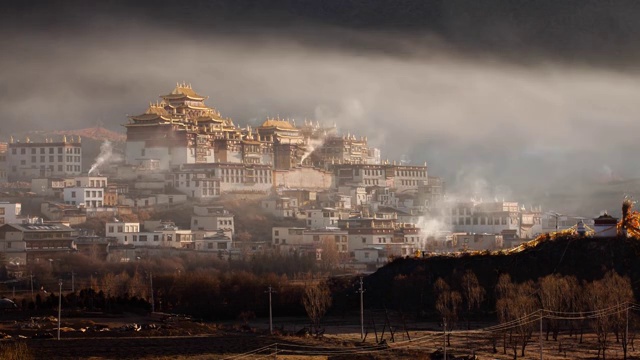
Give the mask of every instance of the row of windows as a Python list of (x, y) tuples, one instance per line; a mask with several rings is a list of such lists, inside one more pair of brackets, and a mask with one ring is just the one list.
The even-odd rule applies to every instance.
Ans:
[(518, 220), (514, 218), (502, 217), (498, 218), (486, 217), (468, 217), (464, 218), (458, 218), (460, 219), (452, 218), (452, 225), (499, 225), (516, 224)]
[(220, 192), (218, 188), (204, 188), (206, 189), (202, 189), (202, 196), (213, 196), (220, 195)]
[(381, 170), (371, 170), (365, 169), (364, 171), (364, 175), (367, 176), (381, 176), (383, 171)]
[[(49, 153), (47, 154), (52, 154), (56, 153), (56, 148), (52, 147), (44, 148), (37, 148), (33, 147), (35, 148), (31, 148), (30, 152), (32, 155), (37, 153), (44, 154)], [(77, 148), (67, 148), (65, 153), (70, 154), (80, 154), (82, 149), (75, 147)], [(27, 153), (26, 148), (21, 148), (19, 153), (23, 155)], [(62, 147), (57, 147), (57, 154), (63, 154)], [(17, 149), (12, 147), (12, 155), (17, 155)]]
[[(243, 183), (247, 180), (246, 179), (241, 177), (237, 177), (231, 176), (233, 177), (224, 177), (222, 178), (222, 182), (229, 183)], [(259, 183), (270, 183), (272, 182), (272, 178), (270, 177), (258, 177), (256, 182)]]
[[(132, 235), (132, 241), (136, 242), (140, 241), (144, 242), (148, 241), (148, 236), (146, 235)], [(160, 235), (153, 235), (153, 241), (159, 241), (160, 239)], [(167, 235), (165, 240), (169, 242), (171, 242), (173, 237), (171, 236), (173, 235)], [(128, 236), (124, 236), (124, 241), (128, 243)]]
[[(103, 195), (103, 194), (102, 190), (85, 190), (85, 197), (94, 197), (92, 198), (98, 197), (102, 197)], [(76, 191), (71, 191), (71, 197), (74, 198), (76, 197)]]
[(419, 182), (418, 180), (400, 180), (401, 185), (406, 186), (417, 186)]
[(70, 237), (72, 233), (68, 232), (44, 232), (42, 233), (25, 233), (24, 238), (26, 240), (35, 240), (42, 239)]
[[(124, 229), (127, 232), (138, 232), (138, 228), (140, 228), (136, 225), (128, 225), (122, 226), (124, 225), (118, 225), (117, 228), (118, 233), (122, 233)], [(110, 225), (108, 228), (108, 232), (110, 233), (114, 233), (115, 226)]]
[[(90, 180), (90, 187), (106, 187), (106, 180)], [(77, 186), (80, 186), (79, 181), (77, 182)]]
[(398, 170), (397, 172), (396, 170), (396, 176), (409, 177), (426, 177), (426, 172), (424, 171), (403, 170), (402, 170)]
[[(66, 165), (66, 171), (69, 172), (80, 172), (80, 165)], [(47, 169), (53, 172), (55, 168), (54, 165), (44, 166), (46, 165), (41, 165), (40, 168), (41, 171), (46, 171)], [(62, 173), (64, 168), (65, 169), (64, 165), (57, 165), (57, 171)], [(12, 166), (10, 170), (15, 174), (18, 170), (17, 166)], [(21, 165), (26, 165), (26, 164), (25, 160), (21, 160)], [(36, 166), (31, 166), (32, 170), (36, 168)], [(23, 175), (26, 175), (26, 172), (23, 172)]]
[[(56, 157), (52, 155), (51, 154), (48, 158), (48, 162), (59, 162), (63, 162), (63, 157), (62, 155), (58, 155), (56, 160)], [(77, 162), (77, 163), (81, 162), (80, 156), (72, 156), (68, 155), (67, 157), (66, 155), (66, 162)], [(45, 156), (40, 156), (39, 158), (39, 162), (45, 162), (47, 161), (47, 157)], [(38, 162), (38, 157), (36, 156), (31, 156), (31, 162), (33, 163)]]

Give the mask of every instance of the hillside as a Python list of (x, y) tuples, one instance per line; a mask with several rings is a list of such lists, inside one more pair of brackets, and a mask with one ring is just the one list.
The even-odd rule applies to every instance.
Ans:
[(433, 285), (438, 278), (442, 278), (453, 284), (457, 283), (465, 270), (472, 270), (477, 276), (481, 285), (486, 289), (488, 301), (484, 305), (487, 312), (495, 308), (494, 291), (499, 275), (507, 272), (517, 283), (537, 279), (550, 274), (573, 275), (580, 281), (589, 281), (601, 278), (607, 270), (613, 269), (621, 275), (630, 277), (633, 285), (636, 298), (640, 298), (640, 264), (637, 260), (640, 253), (640, 240), (632, 238), (611, 238), (601, 239), (568, 236), (541, 242), (536, 246), (515, 254), (490, 254), (451, 256), (439, 256), (422, 259), (406, 258), (393, 261), (365, 279), (368, 306), (421, 312), (434, 310)]
[(83, 139), (90, 139), (102, 141), (107, 140), (113, 142), (126, 142), (126, 136), (124, 133), (120, 133), (106, 129), (100, 126), (96, 126), (96, 127), (80, 129), (72, 130), (61, 130), (52, 132), (53, 135), (79, 136)]

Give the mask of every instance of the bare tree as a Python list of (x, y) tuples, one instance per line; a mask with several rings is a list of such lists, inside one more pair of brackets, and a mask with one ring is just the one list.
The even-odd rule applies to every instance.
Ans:
[[(459, 316), (460, 306), (462, 302), (462, 297), (458, 291), (452, 290), (448, 284), (441, 278), (438, 279), (434, 285), (434, 289), (436, 296), (436, 308), (444, 320), (446, 329), (450, 329), (454, 328)], [(447, 335), (447, 342), (450, 346), (450, 335)]]
[(466, 305), (467, 315), (467, 329), (470, 329), (470, 315), (473, 310), (479, 309), (480, 305), (485, 298), (486, 291), (479, 283), (478, 279), (474, 272), (468, 269), (463, 275), (461, 284), (462, 286), (462, 293)]
[(599, 346), (599, 354), (602, 350), (602, 358), (606, 359), (606, 353), (608, 337), (609, 332), (613, 332), (616, 337), (616, 342), (620, 342), (622, 336), (621, 344), (624, 358), (627, 359), (628, 343), (628, 337), (626, 333), (626, 328), (628, 312), (627, 309), (630, 303), (634, 301), (633, 291), (629, 278), (620, 276), (614, 271), (608, 271), (602, 279), (595, 281), (588, 285), (589, 302), (591, 311), (598, 311), (598, 316), (591, 322), (596, 332)]
[[(514, 291), (514, 286), (509, 275), (507, 274), (502, 274), (499, 278), (495, 289), (497, 301), (496, 302), (496, 310), (498, 319), (501, 323), (505, 323), (509, 321), (509, 315), (507, 307), (509, 304), (507, 300), (511, 296)], [(507, 329), (502, 330), (503, 346), (503, 354), (506, 354), (507, 350), (507, 340), (506, 342), (507, 334)], [(511, 339), (512, 330), (509, 330), (509, 336)]]
[(337, 248), (337, 242), (332, 238), (324, 237), (321, 242), (321, 259), (319, 265), (321, 272), (329, 272), (335, 269), (339, 262), (339, 252)]
[(536, 289), (532, 281), (528, 281), (521, 284), (517, 284), (511, 283), (510, 278), (505, 274), (500, 277), (497, 288), (497, 292), (498, 299), (496, 304), (496, 308), (501, 322), (512, 322), (509, 333), (509, 342), (513, 351), (514, 360), (518, 357), (518, 349), (520, 349), (521, 356), (525, 356), (525, 350), (537, 322), (531, 315), (538, 310), (539, 304), (536, 294)]
[[(552, 274), (540, 279), (539, 278), (540, 298), (541, 305), (543, 309), (556, 312), (568, 312), (577, 310), (577, 303), (575, 291), (577, 288), (577, 278), (570, 276), (564, 277), (557, 274)], [(551, 331), (553, 340), (557, 340), (561, 321), (557, 319), (548, 319), (548, 323), (546, 335), (547, 341)]]
[(616, 343), (620, 343), (622, 347), (622, 351), (625, 359), (627, 358), (627, 354), (629, 338), (627, 331), (628, 318), (629, 314), (628, 308), (630, 304), (634, 302), (633, 289), (631, 286), (631, 280), (627, 277), (622, 277), (613, 271), (609, 271), (602, 280), (609, 291), (611, 298), (609, 307), (614, 307), (619, 310), (612, 314), (612, 330), (616, 337)]
[(308, 316), (311, 321), (316, 333), (320, 331), (320, 322), (332, 304), (332, 300), (330, 290), (327, 284), (323, 281), (316, 283), (309, 281), (305, 286), (302, 301)]
[[(609, 291), (602, 280), (598, 280), (588, 284), (587, 287), (587, 292), (590, 296), (589, 306), (591, 311), (595, 311), (607, 308), (610, 303)], [(606, 359), (606, 352), (608, 335), (611, 330), (611, 320), (610, 316), (596, 316), (592, 322), (592, 326), (597, 335), (598, 347), (598, 358), (600, 358), (600, 354), (602, 351), (602, 358)]]

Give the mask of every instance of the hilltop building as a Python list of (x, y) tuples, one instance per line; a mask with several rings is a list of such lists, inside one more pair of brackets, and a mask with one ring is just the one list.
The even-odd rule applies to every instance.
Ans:
[(446, 223), (450, 224), (453, 232), (460, 232), (472, 234), (498, 234), (513, 231), (521, 238), (531, 237), (542, 232), (542, 214), (541, 209), (537, 208), (528, 210), (519, 206), (518, 202), (498, 201), (485, 202), (477, 201), (460, 201), (445, 203), (445, 215)]
[(16, 141), (12, 138), (8, 145), (8, 149), (6, 153), (6, 162), (7, 176), (9, 181), (27, 180), (40, 177), (63, 177), (80, 175), (82, 170), (81, 168), (82, 160), (81, 137), (75, 137), (67, 138), (65, 135), (61, 141), (55, 141), (52, 139), (45, 139), (45, 142), (33, 142), (28, 138), (23, 142)]
[[(324, 190), (334, 185), (332, 167), (336, 164), (379, 164), (380, 151), (368, 146), (366, 138), (357, 138), (352, 135), (342, 136), (336, 135), (336, 127), (325, 128), (306, 120), (299, 128), (294, 121), (277, 118), (268, 118), (259, 126), (254, 129), (249, 126), (242, 128), (235, 125), (232, 120), (221, 116), (218, 110), (205, 104), (206, 97), (198, 94), (188, 84), (178, 84), (169, 94), (160, 96), (161, 100), (151, 104), (143, 114), (131, 116), (125, 126), (127, 134), (125, 157), (126, 164), (148, 172), (174, 172), (170, 184), (179, 191), (192, 198), (214, 198), (229, 192), (251, 192), (266, 193), (279, 186), (285, 187)], [(405, 186), (405, 181), (400, 181), (401, 186)]]

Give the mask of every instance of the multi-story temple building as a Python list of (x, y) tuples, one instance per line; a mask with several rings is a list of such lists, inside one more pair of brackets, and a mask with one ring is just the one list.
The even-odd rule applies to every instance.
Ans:
[(222, 138), (226, 148), (235, 148), (235, 140), (240, 140), (241, 134), (230, 119), (223, 119), (218, 111), (204, 104), (205, 97), (199, 95), (189, 86), (184, 84), (177, 86), (171, 93), (162, 96), (160, 102), (150, 104), (145, 113), (129, 117), (129, 123), (124, 125), (127, 129), (126, 162), (132, 165), (140, 165), (146, 160), (159, 160), (159, 168), (165, 170), (184, 164), (214, 162), (213, 140)]
[(150, 104), (147, 110), (142, 114), (129, 117), (129, 122), (123, 126), (127, 128), (126, 164), (139, 166), (151, 162), (157, 163), (160, 170), (167, 170), (187, 164), (232, 163), (251, 165), (268, 165), (274, 170), (288, 170), (304, 166), (327, 169), (331, 164), (373, 164), (379, 162), (379, 150), (368, 147), (366, 138), (336, 135), (335, 126), (331, 128), (322, 128), (320, 124), (307, 121), (300, 127), (296, 127), (295, 122), (278, 118), (267, 118), (261, 125), (254, 129), (249, 126), (242, 128), (235, 125), (231, 119), (223, 118), (215, 108), (207, 106), (204, 102), (207, 97), (197, 94), (188, 84), (178, 84), (170, 94), (160, 96), (161, 101)]

